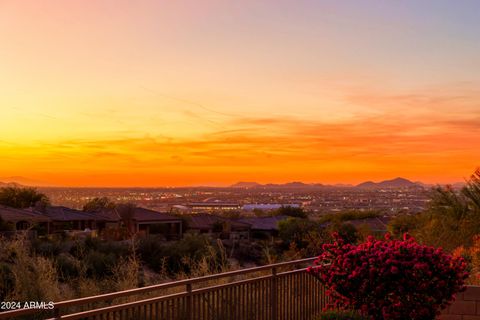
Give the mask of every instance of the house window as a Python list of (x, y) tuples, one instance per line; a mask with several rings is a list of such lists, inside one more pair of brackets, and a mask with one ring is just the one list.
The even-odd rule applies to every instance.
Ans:
[(18, 221), (16, 224), (16, 230), (25, 230), (29, 229), (30, 225), (27, 221)]

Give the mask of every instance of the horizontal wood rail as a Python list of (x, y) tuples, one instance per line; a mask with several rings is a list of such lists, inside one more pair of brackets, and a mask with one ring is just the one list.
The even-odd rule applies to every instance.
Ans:
[(312, 263), (316, 257), (238, 270), (133, 289), (65, 301), (55, 302), (53, 310), (19, 309), (0, 313), (0, 319), (73, 319), (129, 320), (146, 319), (177, 320), (264, 319), (309, 319), (324, 308), (327, 302), (322, 284), (316, 279), (305, 272), (305, 266)]

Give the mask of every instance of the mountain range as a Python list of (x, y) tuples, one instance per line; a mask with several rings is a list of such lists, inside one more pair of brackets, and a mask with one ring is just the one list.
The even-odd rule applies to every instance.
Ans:
[(236, 183), (229, 187), (236, 188), (256, 188), (261, 187), (266, 188), (270, 187), (293, 188), (318, 187), (353, 187), (363, 189), (371, 189), (394, 188), (398, 188), (419, 187), (424, 186), (423, 184), (414, 182), (404, 178), (399, 177), (394, 179), (377, 182), (368, 181), (361, 183), (357, 185), (343, 184), (330, 185), (316, 184), (308, 184), (301, 182), (291, 182), (283, 184), (262, 184), (255, 182), (246, 182), (244, 181)]
[[(280, 184), (275, 184), (271, 183), (265, 184), (261, 184), (257, 182), (249, 181), (240, 181), (228, 187), (232, 188), (240, 188), (244, 189), (255, 188), (351, 188), (368, 189), (397, 188), (420, 187), (429, 188), (435, 186), (431, 184), (425, 184), (421, 182), (413, 182), (404, 178), (399, 177), (397, 178), (378, 182), (368, 181), (356, 185), (348, 184), (330, 184), (310, 183), (310, 184), (297, 181)], [(0, 187), (15, 186), (51, 187), (56, 186), (49, 183), (35, 180), (19, 176), (13, 176), (11, 177), (0, 177)], [(465, 185), (465, 182), (451, 184), (454, 188), (459, 189)]]
[(21, 185), (25, 186), (44, 187), (48, 187), (53, 185), (46, 182), (45, 182), (32, 179), (20, 176), (12, 176), (10, 177), (0, 177), (0, 186), (17, 186)]
[(361, 183), (356, 186), (358, 188), (370, 189), (387, 188), (403, 188), (408, 187), (421, 186), (421, 185), (404, 178), (399, 177), (394, 179), (382, 181), (377, 183), (370, 181), (365, 182)]

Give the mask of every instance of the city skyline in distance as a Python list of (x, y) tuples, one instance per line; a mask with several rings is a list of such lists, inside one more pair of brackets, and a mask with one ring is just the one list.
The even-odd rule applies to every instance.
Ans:
[(291, 181), (275, 183), (268, 182), (262, 183), (251, 181), (240, 181), (230, 184), (213, 184), (209, 183), (194, 185), (152, 185), (143, 186), (139, 185), (126, 185), (122, 186), (102, 185), (85, 185), (81, 186), (71, 185), (57, 185), (44, 181), (39, 181), (20, 176), (14, 176), (12, 177), (0, 177), (0, 187), (11, 186), (45, 188), (125, 188), (125, 189), (132, 188), (199, 188), (205, 187), (222, 188), (254, 189), (259, 188), (352, 188), (375, 189), (379, 189), (383, 187), (390, 188), (399, 188), (419, 186), (420, 187), (431, 187), (437, 185), (451, 185), (455, 187), (460, 187), (465, 185), (467, 178), (463, 181), (447, 182), (443, 183), (439, 182), (435, 183), (425, 183), (421, 181), (414, 181), (401, 177), (377, 181), (368, 180), (357, 183), (344, 183), (340, 182), (332, 183), (312, 182), (308, 183), (300, 181)]

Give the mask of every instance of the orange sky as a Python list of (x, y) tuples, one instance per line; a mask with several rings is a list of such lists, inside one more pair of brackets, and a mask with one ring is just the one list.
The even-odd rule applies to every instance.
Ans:
[(0, 177), (22, 176), (56, 185), (81, 186), (141, 186), (226, 185), (239, 181), (276, 182), (299, 181), (329, 183), (356, 183), (366, 180), (379, 180), (401, 176), (417, 181), (446, 183), (460, 181), (469, 176), (480, 163), (480, 90), (480, 60), (479, 10), (474, 2), (451, 7), (446, 0), (430, 1), (428, 6), (412, 0), (387, 5), (367, 0), (362, 7), (357, 2), (265, 1), (232, 2), (219, 0), (166, 2), (156, 1), (7, 1), (0, 2), (0, 152), (1, 158)]

